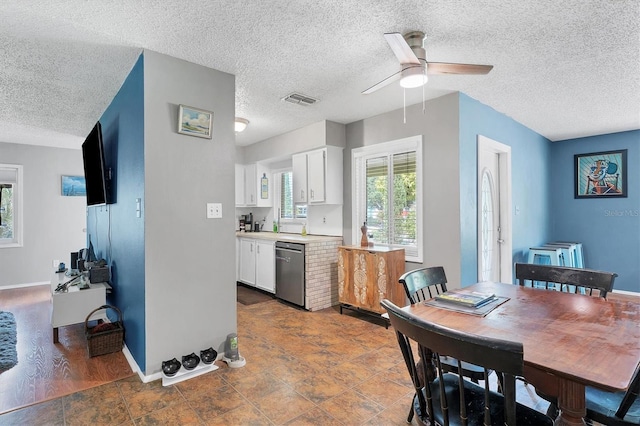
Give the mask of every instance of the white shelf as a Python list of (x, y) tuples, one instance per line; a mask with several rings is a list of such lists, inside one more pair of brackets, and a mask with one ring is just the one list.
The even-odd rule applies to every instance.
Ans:
[(187, 370), (182, 365), (180, 369), (173, 377), (169, 377), (162, 373), (162, 385), (167, 386), (172, 385), (197, 376), (204, 374), (208, 372), (217, 370), (219, 367), (215, 363), (207, 364), (200, 362), (193, 370)]

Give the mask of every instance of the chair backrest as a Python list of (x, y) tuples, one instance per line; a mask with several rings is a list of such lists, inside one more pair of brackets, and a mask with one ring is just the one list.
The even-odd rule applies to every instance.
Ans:
[(432, 298), (439, 294), (443, 293), (447, 291), (447, 281), (444, 268), (440, 266), (430, 267), (413, 270), (405, 273), (399, 278), (399, 282), (403, 285), (406, 295), (412, 305), (413, 304)]
[[(605, 298), (607, 297), (607, 293), (613, 290), (614, 281), (618, 274), (614, 273), (587, 269), (524, 263), (515, 263), (516, 279), (521, 286), (525, 286), (525, 281), (543, 282), (546, 289), (554, 288), (559, 288), (561, 291), (578, 293), (583, 288), (589, 295), (596, 295)], [(598, 290), (597, 294), (594, 294), (594, 290)]]
[[(442, 378), (443, 374), (440, 356), (450, 356), (483, 367), (485, 371), (485, 388), (483, 406), (484, 424), (492, 424), (490, 416), (489, 397), (490, 393), (488, 379), (489, 369), (503, 372), (504, 420), (501, 424), (515, 425), (516, 419), (515, 377), (523, 374), (523, 347), (521, 343), (489, 338), (465, 333), (422, 320), (400, 308), (385, 298), (381, 303), (388, 313), (391, 324), (395, 330), (399, 344), (416, 389), (421, 412), (427, 413), (430, 419), (435, 419), (431, 386), (425, 386), (426, 400), (421, 395), (421, 379), (418, 375), (411, 347), (410, 340), (417, 342), (422, 370), (426, 372), (433, 369), (431, 362), (435, 359), (438, 376)], [(467, 408), (474, 405), (465, 400), (467, 392), (458, 392), (459, 401), (447, 401), (444, 380), (439, 380), (439, 396), (441, 413), (445, 424), (449, 424), (449, 417), (454, 414), (450, 409), (452, 405), (459, 407), (460, 421), (468, 418)], [(462, 365), (458, 363), (459, 389), (463, 389)]]

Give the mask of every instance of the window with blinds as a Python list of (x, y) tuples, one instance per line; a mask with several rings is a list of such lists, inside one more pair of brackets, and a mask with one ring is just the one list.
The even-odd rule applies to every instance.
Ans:
[[(368, 231), (368, 238), (376, 245), (404, 248), (407, 260), (420, 261), (422, 257), (421, 234), (421, 137), (416, 137), (405, 140), (375, 145), (354, 150), (353, 154), (354, 204), (354, 229), (359, 229), (366, 220)], [(354, 232), (354, 241), (359, 241), (359, 236)]]
[(22, 166), (16, 165), (0, 164), (0, 247), (13, 247), (21, 245), (21, 232), (20, 223), (21, 207), (20, 198), (22, 175)]

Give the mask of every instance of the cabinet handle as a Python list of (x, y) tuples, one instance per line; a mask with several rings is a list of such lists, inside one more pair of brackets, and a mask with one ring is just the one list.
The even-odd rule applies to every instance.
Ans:
[(253, 252), (253, 244), (250, 244), (250, 252)]
[(259, 246), (256, 246), (256, 251), (258, 255), (259, 253)]
[(312, 189), (310, 192), (310, 197), (313, 201), (314, 197), (314, 192)]
[(304, 199), (304, 190), (301, 190), (301, 199), (305, 200)]

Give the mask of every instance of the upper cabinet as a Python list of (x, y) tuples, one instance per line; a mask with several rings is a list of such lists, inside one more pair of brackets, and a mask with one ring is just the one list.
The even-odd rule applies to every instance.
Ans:
[(294, 203), (323, 204), (343, 204), (343, 148), (328, 145), (323, 148), (303, 153), (292, 155), (293, 191)]
[(270, 180), (270, 172), (268, 168), (259, 164), (242, 165), (236, 164), (235, 183), (236, 206), (247, 206), (268, 207), (272, 207), (272, 190)]

